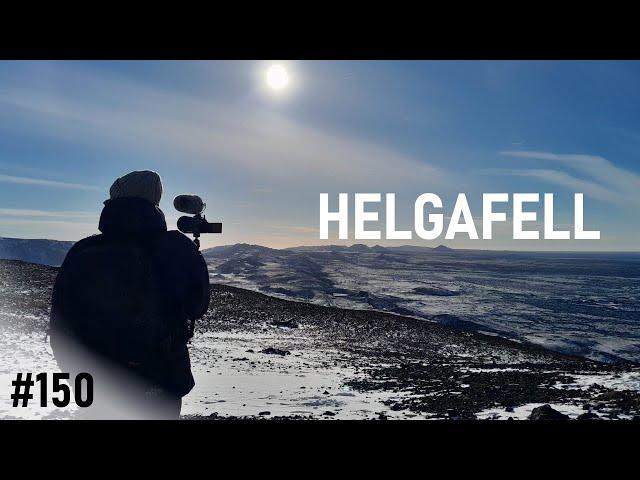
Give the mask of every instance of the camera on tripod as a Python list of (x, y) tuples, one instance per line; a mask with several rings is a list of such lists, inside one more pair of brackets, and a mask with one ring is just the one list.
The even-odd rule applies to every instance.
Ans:
[(174, 208), (179, 211), (194, 216), (182, 216), (178, 219), (177, 224), (178, 230), (186, 234), (192, 234), (194, 237), (194, 242), (199, 249), (200, 243), (199, 238), (202, 233), (222, 233), (222, 223), (209, 223), (203, 213), (207, 206), (198, 195), (179, 195), (174, 198)]

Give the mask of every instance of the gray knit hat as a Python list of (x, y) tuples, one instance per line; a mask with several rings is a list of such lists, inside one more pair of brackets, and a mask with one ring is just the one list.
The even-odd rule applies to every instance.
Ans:
[(124, 176), (117, 179), (110, 188), (110, 198), (113, 199), (124, 197), (133, 197), (146, 199), (154, 205), (158, 206), (163, 192), (161, 177), (156, 172), (147, 170), (141, 171), (134, 171)]

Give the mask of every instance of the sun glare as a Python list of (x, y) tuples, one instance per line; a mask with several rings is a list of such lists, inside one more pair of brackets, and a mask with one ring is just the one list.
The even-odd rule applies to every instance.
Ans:
[(274, 90), (283, 90), (288, 86), (289, 82), (289, 76), (287, 70), (283, 66), (279, 65), (273, 65), (269, 67), (266, 73), (266, 82), (269, 87)]

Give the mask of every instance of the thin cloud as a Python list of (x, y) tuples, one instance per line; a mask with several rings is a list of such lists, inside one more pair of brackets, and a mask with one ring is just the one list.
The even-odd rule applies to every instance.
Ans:
[(309, 233), (318, 234), (320, 228), (314, 227), (301, 226), (281, 225), (271, 225), (270, 228), (278, 230), (282, 230), (295, 232), (300, 233)]
[[(26, 238), (46, 238), (60, 240), (70, 240), (75, 241), (81, 238), (98, 233), (95, 222), (81, 222), (52, 219), (18, 218), (0, 218), (0, 225), (3, 237)], [(44, 234), (34, 235), (34, 232), (47, 232)]]
[(570, 168), (578, 171), (582, 174), (595, 180), (613, 187), (636, 188), (640, 188), (640, 175), (634, 172), (618, 167), (608, 160), (602, 157), (598, 156), (582, 154), (558, 154), (549, 152), (533, 151), (504, 151), (499, 154), (513, 157), (535, 159), (561, 163)]
[(27, 185), (31, 185), (48, 187), (59, 188), (85, 190), (103, 190), (97, 186), (74, 183), (62, 182), (39, 178), (15, 176), (0, 174), (0, 183), (9, 183)]
[(533, 177), (563, 186), (578, 192), (582, 192), (590, 196), (608, 202), (623, 205), (640, 205), (640, 201), (637, 192), (640, 187), (640, 175), (628, 170), (616, 166), (608, 160), (598, 156), (579, 154), (560, 154), (538, 151), (500, 151), (501, 155), (519, 158), (556, 162), (575, 172), (573, 175), (563, 171), (550, 169), (484, 169), (483, 173)]
[(22, 209), (0, 208), (0, 216), (21, 217), (32, 217), (55, 218), (78, 219), (92, 219), (97, 217), (96, 213), (77, 211), (50, 211), (31, 209)]
[(486, 174), (497, 175), (503, 175), (527, 177), (536, 178), (551, 183), (565, 187), (575, 192), (585, 193), (587, 196), (599, 199), (607, 202), (619, 204), (625, 204), (626, 200), (625, 196), (619, 194), (593, 182), (579, 179), (561, 171), (546, 169), (483, 169), (482, 172)]

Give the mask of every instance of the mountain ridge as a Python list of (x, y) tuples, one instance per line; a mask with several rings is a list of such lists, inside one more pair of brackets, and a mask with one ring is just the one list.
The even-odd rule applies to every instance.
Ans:
[(53, 266), (57, 266), (61, 265), (68, 251), (75, 242), (71, 241), (66, 241), (46, 239), (25, 239), (5, 237), (0, 237), (0, 259), (13, 260), (20, 260), (33, 263)]

